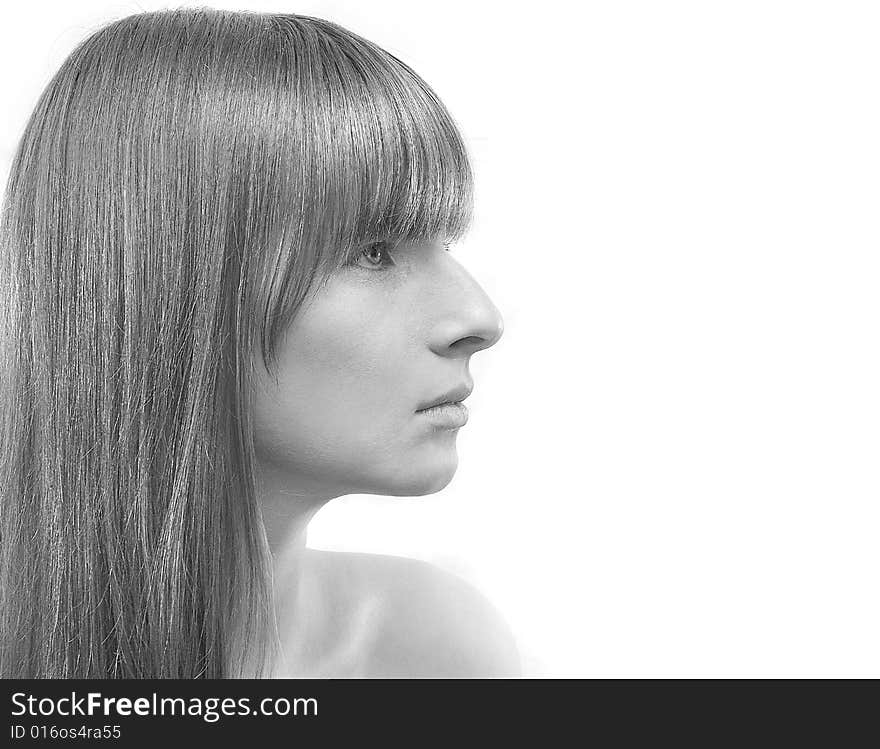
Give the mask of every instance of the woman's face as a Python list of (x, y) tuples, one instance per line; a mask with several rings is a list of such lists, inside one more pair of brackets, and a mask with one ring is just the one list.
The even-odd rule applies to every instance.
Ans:
[(284, 484), (294, 491), (340, 494), (369, 493), (397, 496), (415, 496), (437, 492), (449, 483), (457, 467), (456, 437), (459, 430), (454, 421), (416, 411), (458, 389), (452, 400), (459, 400), (473, 385), (468, 368), (471, 355), (498, 342), (504, 328), (500, 313), (473, 278), (439, 242), (367, 245), (353, 264), (338, 271), (298, 313), (280, 343), (277, 361), (278, 385), (264, 370), (255, 395), (255, 444), (259, 463), (283, 477)]

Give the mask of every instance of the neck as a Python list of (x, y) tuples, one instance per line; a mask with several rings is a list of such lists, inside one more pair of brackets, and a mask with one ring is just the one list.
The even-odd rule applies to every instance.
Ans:
[(332, 490), (297, 478), (269, 463), (257, 461), (258, 500), (260, 504), (268, 542), (276, 572), (285, 561), (294, 561), (301, 557), (306, 547), (308, 524), (320, 508), (333, 498), (340, 496), (345, 492)]
[(307, 527), (312, 518), (324, 504), (345, 493), (311, 485), (296, 478), (272, 465), (258, 461), (257, 468), (258, 497), (272, 560), (274, 611), (279, 636), (283, 643), (299, 619), (308, 614), (306, 610), (313, 602), (303, 600), (307, 587), (304, 577), (306, 573)]

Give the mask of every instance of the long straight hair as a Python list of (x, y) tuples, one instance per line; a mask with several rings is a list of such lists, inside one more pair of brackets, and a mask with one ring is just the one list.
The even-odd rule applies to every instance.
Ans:
[(302, 16), (199, 9), (141, 13), (105, 25), (75, 48), (45, 89), (24, 131), (11, 166), (0, 223), (0, 651), (0, 676), (7, 678), (209, 678), (268, 675), (278, 639), (273, 612), (270, 554), (260, 514), (250, 405), (256, 365), (272, 370), (277, 342), (305, 299), (367, 242), (382, 239), (458, 239), (471, 217), (472, 173), (461, 136), (437, 96), (410, 68), (382, 49), (333, 23)]

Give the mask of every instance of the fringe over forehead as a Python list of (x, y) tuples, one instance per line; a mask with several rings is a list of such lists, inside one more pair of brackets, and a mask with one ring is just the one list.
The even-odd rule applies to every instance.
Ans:
[[(409, 67), (375, 45), (332, 24), (319, 20), (289, 19), (278, 21), (293, 43), (290, 48), (296, 58), (288, 68), (297, 100), (290, 105), (314, 117), (314, 129), (306, 137), (294, 138), (294, 157), (310, 164), (307, 194), (324, 198), (323, 206), (313, 205), (312, 216), (324, 215), (326, 232), (343, 248), (375, 238), (457, 240), (466, 230), (471, 219), (472, 177), (464, 143), (447, 110), (428, 86)], [(294, 114), (293, 119), (299, 126), (309, 126)]]
[(194, 76), (203, 76), (202, 64), (209, 72), (199, 102), (203, 109), (198, 132), (231, 153), (232, 210), (241, 217), (234, 222), (229, 243), (242, 254), (265, 253), (260, 286), (263, 361), (271, 359), (276, 343), (315, 280), (321, 281), (346, 262), (355, 249), (373, 240), (454, 242), (466, 233), (472, 217), (473, 174), (462, 137), (443, 103), (411, 68), (376, 45), (335, 24), (319, 19), (294, 15), (185, 11), (168, 16), (175, 28), (162, 34), (185, 44)]

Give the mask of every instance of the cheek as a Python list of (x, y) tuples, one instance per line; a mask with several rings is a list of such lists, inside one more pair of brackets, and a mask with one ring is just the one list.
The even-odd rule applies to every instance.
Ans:
[[(402, 430), (402, 419), (409, 416), (409, 403), (400, 395), (407, 391), (407, 338), (403, 331), (388, 331), (388, 316), (359, 300), (343, 294), (305, 311), (280, 344), (278, 359), (278, 385), (268, 375), (260, 382), (255, 403), (255, 443), (260, 459), (268, 460), (292, 473), (326, 484), (360, 477), (394, 460), (396, 442)], [(367, 310), (362, 314), (353, 314), (355, 310)], [(385, 322), (383, 329), (374, 321)]]

